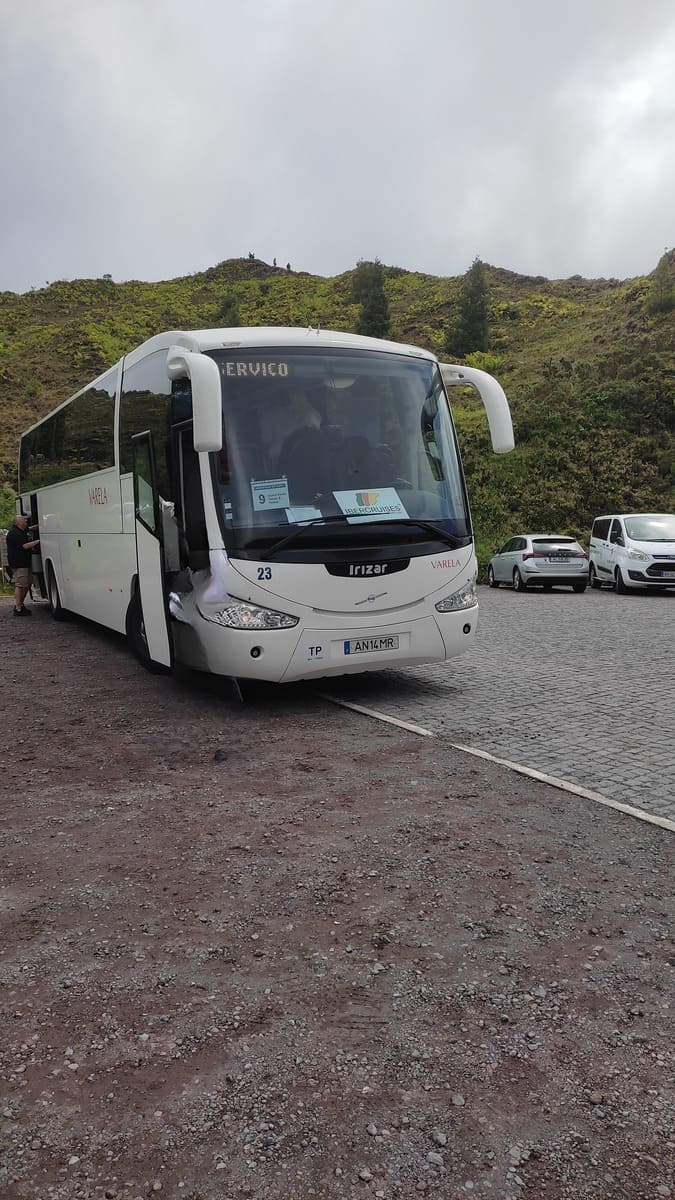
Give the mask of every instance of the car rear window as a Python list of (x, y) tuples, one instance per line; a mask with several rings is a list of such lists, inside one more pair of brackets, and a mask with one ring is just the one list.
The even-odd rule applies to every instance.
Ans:
[(555, 551), (559, 550), (578, 551), (583, 552), (581, 545), (573, 538), (560, 537), (552, 539), (537, 538), (532, 540), (532, 544), (540, 551)]

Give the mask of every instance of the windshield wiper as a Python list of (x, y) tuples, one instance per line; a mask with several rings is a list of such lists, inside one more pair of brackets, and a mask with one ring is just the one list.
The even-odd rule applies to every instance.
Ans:
[(467, 543), (468, 537), (460, 538), (450, 533), (434, 523), (425, 519), (409, 518), (385, 518), (381, 520), (377, 519), (379, 524), (403, 525), (404, 526), (416, 525), (433, 533), (436, 538), (452, 548), (458, 548)]
[(285, 536), (260, 553), (260, 560), (267, 559), (284, 548), (292, 542), (308, 527), (334, 522), (349, 523), (355, 527), (380, 525), (405, 526), (416, 525), (433, 533), (436, 539), (455, 549), (466, 543), (467, 538), (459, 538), (443, 529), (432, 522), (422, 519), (410, 518), (378, 518), (377, 521), (350, 517), (343, 514), (335, 514), (304, 521)]
[(343, 523), (347, 522), (347, 517), (343, 514), (335, 514), (310, 519), (298, 524), (291, 532), (260, 553), (260, 559), (266, 559), (282, 549), (296, 539), (302, 532), (306, 528), (317, 525), (334, 522), (339, 522)]

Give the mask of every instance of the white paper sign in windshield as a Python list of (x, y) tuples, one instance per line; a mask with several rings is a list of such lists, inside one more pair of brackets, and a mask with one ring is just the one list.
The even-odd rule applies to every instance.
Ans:
[(369, 520), (407, 518), (408, 514), (395, 488), (389, 487), (376, 490), (335, 491), (333, 494), (342, 512), (350, 519), (364, 519)]
[(321, 510), (313, 506), (294, 506), (286, 509), (286, 516), (289, 523), (301, 523), (316, 520), (320, 520), (322, 516)]
[(258, 480), (250, 480), (254, 511), (264, 511), (270, 509), (276, 509), (287, 508), (290, 503), (287, 478), (283, 477), (278, 479)]

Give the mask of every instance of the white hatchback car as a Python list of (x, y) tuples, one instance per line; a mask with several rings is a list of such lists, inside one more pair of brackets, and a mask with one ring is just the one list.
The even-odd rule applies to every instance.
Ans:
[(590, 584), (596, 589), (604, 583), (612, 585), (619, 594), (635, 589), (661, 590), (667, 587), (675, 588), (675, 514), (619, 514), (598, 517), (593, 523), (590, 542)]
[(553, 534), (527, 534), (513, 537), (500, 549), (496, 550), (488, 565), (487, 580), (489, 587), (496, 588), (501, 583), (512, 584), (515, 591), (524, 591), (531, 585), (538, 585), (549, 591), (554, 585), (570, 586), (574, 592), (585, 592), (589, 578), (589, 567), (588, 558), (582, 547), (573, 537)]

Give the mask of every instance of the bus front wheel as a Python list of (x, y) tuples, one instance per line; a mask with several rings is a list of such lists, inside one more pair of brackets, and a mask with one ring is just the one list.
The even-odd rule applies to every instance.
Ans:
[(47, 582), (49, 604), (52, 617), (58, 621), (63, 621), (67, 619), (69, 613), (63, 607), (61, 603), (59, 589), (54, 570), (51, 563), (48, 568), (48, 584)]
[(145, 669), (154, 674), (171, 674), (170, 668), (151, 659), (149, 652), (143, 616), (140, 591), (136, 590), (132, 596), (127, 610), (126, 621), (126, 632), (128, 641), (133, 654)]

